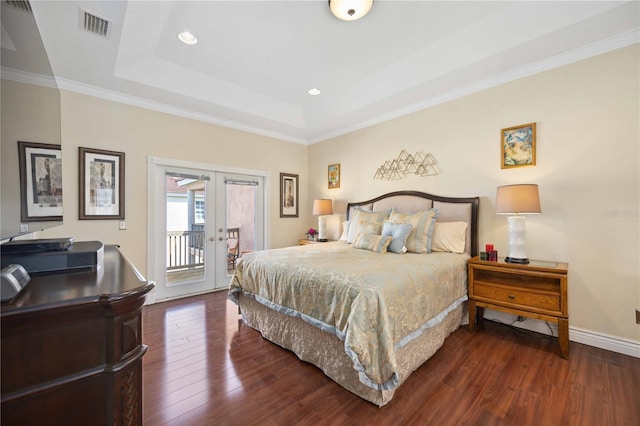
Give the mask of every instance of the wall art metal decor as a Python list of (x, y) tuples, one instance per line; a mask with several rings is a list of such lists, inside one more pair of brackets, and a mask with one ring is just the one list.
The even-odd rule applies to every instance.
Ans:
[(409, 175), (426, 176), (439, 175), (438, 171), (436, 167), (437, 163), (433, 156), (429, 153), (425, 154), (421, 152), (417, 152), (414, 154), (409, 154), (406, 150), (402, 150), (397, 158), (393, 160), (388, 160), (378, 167), (373, 179), (390, 180), (397, 180), (405, 178)]
[(507, 128), (501, 130), (501, 169), (526, 166), (536, 165), (536, 122)]

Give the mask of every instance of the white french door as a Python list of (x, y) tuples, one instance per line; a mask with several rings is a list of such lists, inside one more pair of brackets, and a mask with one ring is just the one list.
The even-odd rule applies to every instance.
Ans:
[(149, 183), (149, 201), (148, 276), (157, 284), (150, 298), (150, 303), (227, 288), (237, 263), (244, 253), (265, 248), (265, 202), (264, 173), (254, 172), (250, 174), (225, 171), (213, 166), (150, 157), (148, 177)]

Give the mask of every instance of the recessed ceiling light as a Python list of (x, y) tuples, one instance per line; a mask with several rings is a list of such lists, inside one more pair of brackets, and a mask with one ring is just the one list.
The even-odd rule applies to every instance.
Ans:
[(179, 33), (178, 34), (178, 39), (183, 43), (189, 45), (194, 45), (198, 43), (198, 39), (195, 35), (188, 31), (183, 31)]
[(315, 96), (319, 95), (321, 92), (320, 90), (316, 88), (313, 88), (308, 91), (308, 92), (310, 95)]

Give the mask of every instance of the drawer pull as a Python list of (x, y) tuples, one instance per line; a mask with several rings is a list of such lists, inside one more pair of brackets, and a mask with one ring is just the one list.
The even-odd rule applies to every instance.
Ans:
[(515, 299), (515, 296), (513, 295), (508, 295), (509, 299)]

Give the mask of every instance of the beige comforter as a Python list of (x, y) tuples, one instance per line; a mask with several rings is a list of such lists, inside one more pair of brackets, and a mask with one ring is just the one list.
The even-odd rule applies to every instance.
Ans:
[(415, 254), (376, 253), (354, 248), (342, 242), (335, 242), (263, 251), (245, 254), (238, 264), (230, 285), (229, 297), (237, 303), (237, 294), (241, 292), (263, 304), (286, 314), (298, 317), (326, 331), (334, 334), (345, 342), (345, 350), (352, 360), (362, 383), (379, 390), (393, 389), (397, 383), (395, 351), (441, 320), (467, 298), (466, 271), (468, 255), (447, 253)]

